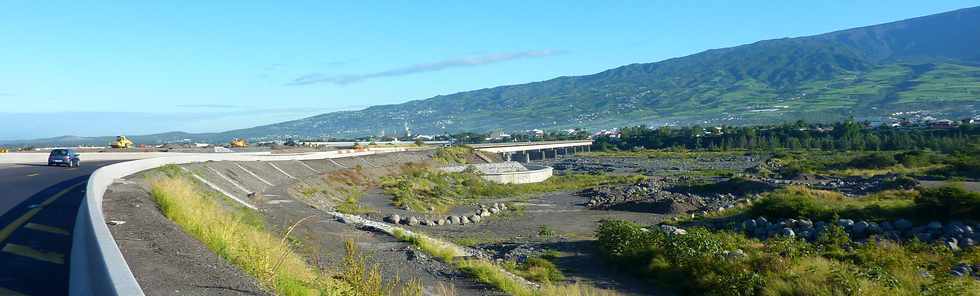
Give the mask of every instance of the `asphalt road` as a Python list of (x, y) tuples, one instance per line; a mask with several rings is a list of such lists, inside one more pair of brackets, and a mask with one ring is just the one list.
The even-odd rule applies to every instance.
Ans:
[(33, 163), (17, 164), (0, 164), (0, 295), (67, 295), (68, 286), (69, 256), (76, 213), (84, 195), (85, 183), (92, 172), (99, 167), (120, 161), (97, 161), (87, 162), (83, 159), (82, 166), (77, 168), (53, 167)]

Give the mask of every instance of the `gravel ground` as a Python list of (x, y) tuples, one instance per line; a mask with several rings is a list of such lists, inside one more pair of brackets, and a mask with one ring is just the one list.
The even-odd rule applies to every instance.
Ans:
[(694, 170), (732, 170), (741, 171), (756, 166), (765, 160), (758, 157), (748, 156), (721, 156), (717, 157), (677, 158), (615, 157), (574, 157), (544, 160), (534, 162), (553, 167), (557, 173), (572, 172), (581, 172), (632, 173), (650, 175), (675, 175)]
[[(433, 289), (439, 285), (454, 287), (457, 295), (503, 295), (489, 287), (474, 281), (452, 267), (431, 258), (415, 250), (406, 243), (400, 242), (386, 234), (356, 229), (351, 226), (337, 221), (325, 213), (293, 199), (286, 202), (279, 201), (265, 204), (262, 208), (269, 224), (280, 232), (297, 221), (306, 217), (313, 217), (311, 221), (300, 225), (295, 229), (292, 236), (301, 239), (304, 245), (300, 251), (309, 254), (318, 254), (318, 260), (322, 268), (336, 269), (342, 265), (345, 253), (345, 242), (352, 239), (366, 257), (369, 264), (378, 266), (387, 280), (396, 275), (402, 280), (413, 279), (421, 280), (426, 288), (428, 295), (437, 295)], [(264, 196), (280, 198), (288, 196), (286, 184), (272, 188), (266, 192)]]
[[(179, 227), (163, 216), (143, 185), (133, 181), (123, 181), (112, 185), (104, 197), (103, 208), (108, 221), (125, 221), (124, 224), (108, 226), (130, 268), (143, 289), (146, 295), (272, 295), (263, 290), (255, 280), (236, 267), (216, 255), (200, 242), (184, 233)], [(135, 175), (127, 179), (141, 181), (142, 175)]]

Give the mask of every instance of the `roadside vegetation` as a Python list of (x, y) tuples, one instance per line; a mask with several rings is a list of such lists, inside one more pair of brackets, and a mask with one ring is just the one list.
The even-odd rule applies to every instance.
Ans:
[(470, 171), (451, 173), (444, 172), (424, 166), (410, 164), (402, 166), (402, 174), (382, 177), (380, 184), (386, 194), (392, 195), (394, 205), (400, 207), (406, 207), (416, 211), (442, 213), (456, 205), (475, 202), (488, 198), (524, 196), (538, 193), (582, 189), (601, 185), (634, 183), (646, 178), (642, 176), (630, 176), (582, 174), (571, 174), (554, 176), (543, 182), (527, 184), (499, 184), (484, 180), (476, 172)]
[(177, 166), (167, 166), (160, 169), (158, 173), (149, 177), (150, 193), (164, 215), (182, 228), (187, 233), (200, 241), (216, 254), (255, 278), (262, 286), (278, 295), (333, 295), (344, 296), (421, 295), (421, 284), (415, 280), (404, 283), (382, 281), (380, 270), (376, 267), (369, 267), (352, 242), (348, 242), (346, 260), (337, 273), (319, 269), (309, 264), (306, 260), (291, 249), (288, 230), (285, 234), (275, 234), (265, 229), (261, 214), (227, 201), (212, 192), (201, 189), (197, 183), (184, 175)]
[(468, 163), (467, 158), (471, 155), (476, 152), (473, 149), (467, 146), (453, 146), (451, 147), (444, 147), (436, 149), (433, 159), (441, 163), (446, 164), (464, 164)]

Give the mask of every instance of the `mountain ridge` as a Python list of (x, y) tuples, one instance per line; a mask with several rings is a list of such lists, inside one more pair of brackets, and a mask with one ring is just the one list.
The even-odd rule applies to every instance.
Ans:
[(201, 135), (206, 138), (224, 141), (231, 138), (270, 139), (322, 137), (351, 137), (400, 132), (407, 126), (416, 134), (438, 134), (465, 131), (518, 130), (535, 128), (550, 129), (577, 127), (608, 128), (630, 125), (739, 124), (768, 123), (801, 119), (812, 121), (832, 121), (849, 117), (880, 118), (892, 112), (922, 110), (950, 116), (976, 115), (980, 102), (980, 22), (980, 7), (971, 7), (932, 15), (802, 37), (770, 39), (736, 46), (714, 49), (649, 63), (633, 63), (587, 75), (558, 77), (536, 82), (492, 87), (407, 101), (403, 103), (372, 106), (361, 110), (332, 112), (274, 124)]

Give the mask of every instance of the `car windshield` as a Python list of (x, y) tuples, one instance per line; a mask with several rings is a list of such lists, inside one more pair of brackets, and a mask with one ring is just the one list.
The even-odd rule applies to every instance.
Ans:
[(51, 153), (51, 155), (56, 156), (63, 156), (68, 155), (68, 151), (66, 150), (53, 150)]

